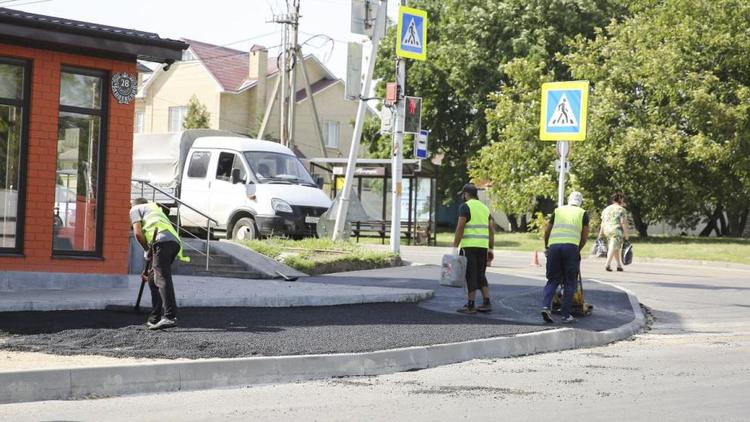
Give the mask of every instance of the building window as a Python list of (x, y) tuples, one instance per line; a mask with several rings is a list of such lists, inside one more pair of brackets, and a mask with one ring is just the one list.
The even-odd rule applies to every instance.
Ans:
[(18, 253), (22, 252), (23, 219), (25, 180), (26, 145), (28, 121), (28, 101), (30, 85), (29, 68), (28, 63), (0, 58), (0, 253)]
[(106, 137), (106, 103), (103, 99), (106, 73), (102, 72), (64, 67), (61, 76), (60, 100), (58, 126), (57, 161), (57, 170), (53, 228), (53, 253), (63, 255), (82, 255), (99, 256), (101, 251), (104, 173), (104, 145)]
[(169, 107), (169, 132), (175, 132), (183, 130), (183, 124), (188, 108), (187, 106), (181, 106), (177, 107)]
[(326, 131), (326, 147), (331, 148), (339, 148), (340, 125), (338, 121), (325, 121)]
[(135, 117), (134, 132), (137, 133), (143, 133), (144, 127), (144, 112), (137, 112), (135, 113)]

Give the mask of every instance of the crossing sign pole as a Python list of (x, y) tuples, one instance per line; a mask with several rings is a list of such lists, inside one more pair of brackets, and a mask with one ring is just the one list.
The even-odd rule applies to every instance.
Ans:
[(558, 207), (564, 206), (565, 182), (567, 157), (569, 149), (569, 141), (557, 141), (557, 148), (560, 156), (560, 160), (562, 164), (559, 174), (558, 181)]
[(589, 81), (571, 81), (546, 83), (542, 85), (542, 90), (540, 124), (540, 140), (545, 141), (557, 141), (557, 149), (560, 156), (561, 168), (559, 173), (558, 188), (558, 206), (564, 206), (565, 178), (568, 167), (567, 158), (570, 146), (569, 141), (582, 141), (586, 139), (589, 86)]
[(394, 109), (395, 117), (392, 153), (392, 203), (390, 240), (391, 252), (396, 255), (400, 255), (400, 239), (403, 163), (403, 141), (405, 130), (405, 118), (408, 113), (416, 110), (417, 103), (421, 107), (421, 102), (410, 101), (415, 105), (415, 110), (407, 110), (398, 102), (405, 101), (406, 90), (405, 86), (406, 76), (405, 59), (426, 60), (427, 50), (427, 27), (428, 21), (426, 11), (411, 8), (407, 7), (407, 0), (400, 0), (401, 5), (397, 24), (396, 45), (397, 62), (396, 79), (399, 90)]

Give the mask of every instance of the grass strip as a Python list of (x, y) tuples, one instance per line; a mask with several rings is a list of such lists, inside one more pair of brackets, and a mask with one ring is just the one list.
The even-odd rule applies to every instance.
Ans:
[(313, 275), (335, 272), (381, 268), (394, 266), (398, 264), (396, 258), (392, 253), (380, 250), (371, 250), (364, 245), (346, 242), (335, 242), (329, 239), (308, 238), (300, 240), (295, 240), (280, 238), (270, 238), (261, 240), (239, 241), (238, 243), (305, 273)]

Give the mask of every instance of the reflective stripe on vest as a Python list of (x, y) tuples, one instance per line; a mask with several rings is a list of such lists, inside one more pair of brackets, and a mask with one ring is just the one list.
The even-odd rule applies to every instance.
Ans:
[(148, 212), (143, 216), (142, 229), (146, 238), (148, 243), (151, 244), (154, 239), (154, 231), (158, 229), (159, 232), (168, 232), (172, 234), (180, 245), (180, 249), (177, 256), (180, 261), (189, 262), (191, 258), (183, 256), (183, 251), (180, 239), (174, 227), (159, 206), (156, 203), (150, 202), (146, 204), (147, 206)]
[(549, 237), (548, 245), (559, 244), (573, 244), (577, 246), (580, 244), (580, 238), (583, 225), (583, 216), (585, 212), (582, 208), (574, 206), (566, 205), (555, 209), (554, 215), (554, 224)]
[(470, 212), (470, 222), (464, 226), (464, 233), (460, 245), (461, 248), (469, 247), (484, 248), (489, 248), (489, 217), (490, 215), (489, 208), (476, 199), (472, 199), (466, 202)]

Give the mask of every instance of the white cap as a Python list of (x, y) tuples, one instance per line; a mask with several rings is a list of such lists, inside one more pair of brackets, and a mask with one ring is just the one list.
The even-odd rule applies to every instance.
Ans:
[(573, 191), (569, 196), (567, 201), (568, 205), (581, 206), (583, 201), (583, 197), (581, 193), (577, 191)]

